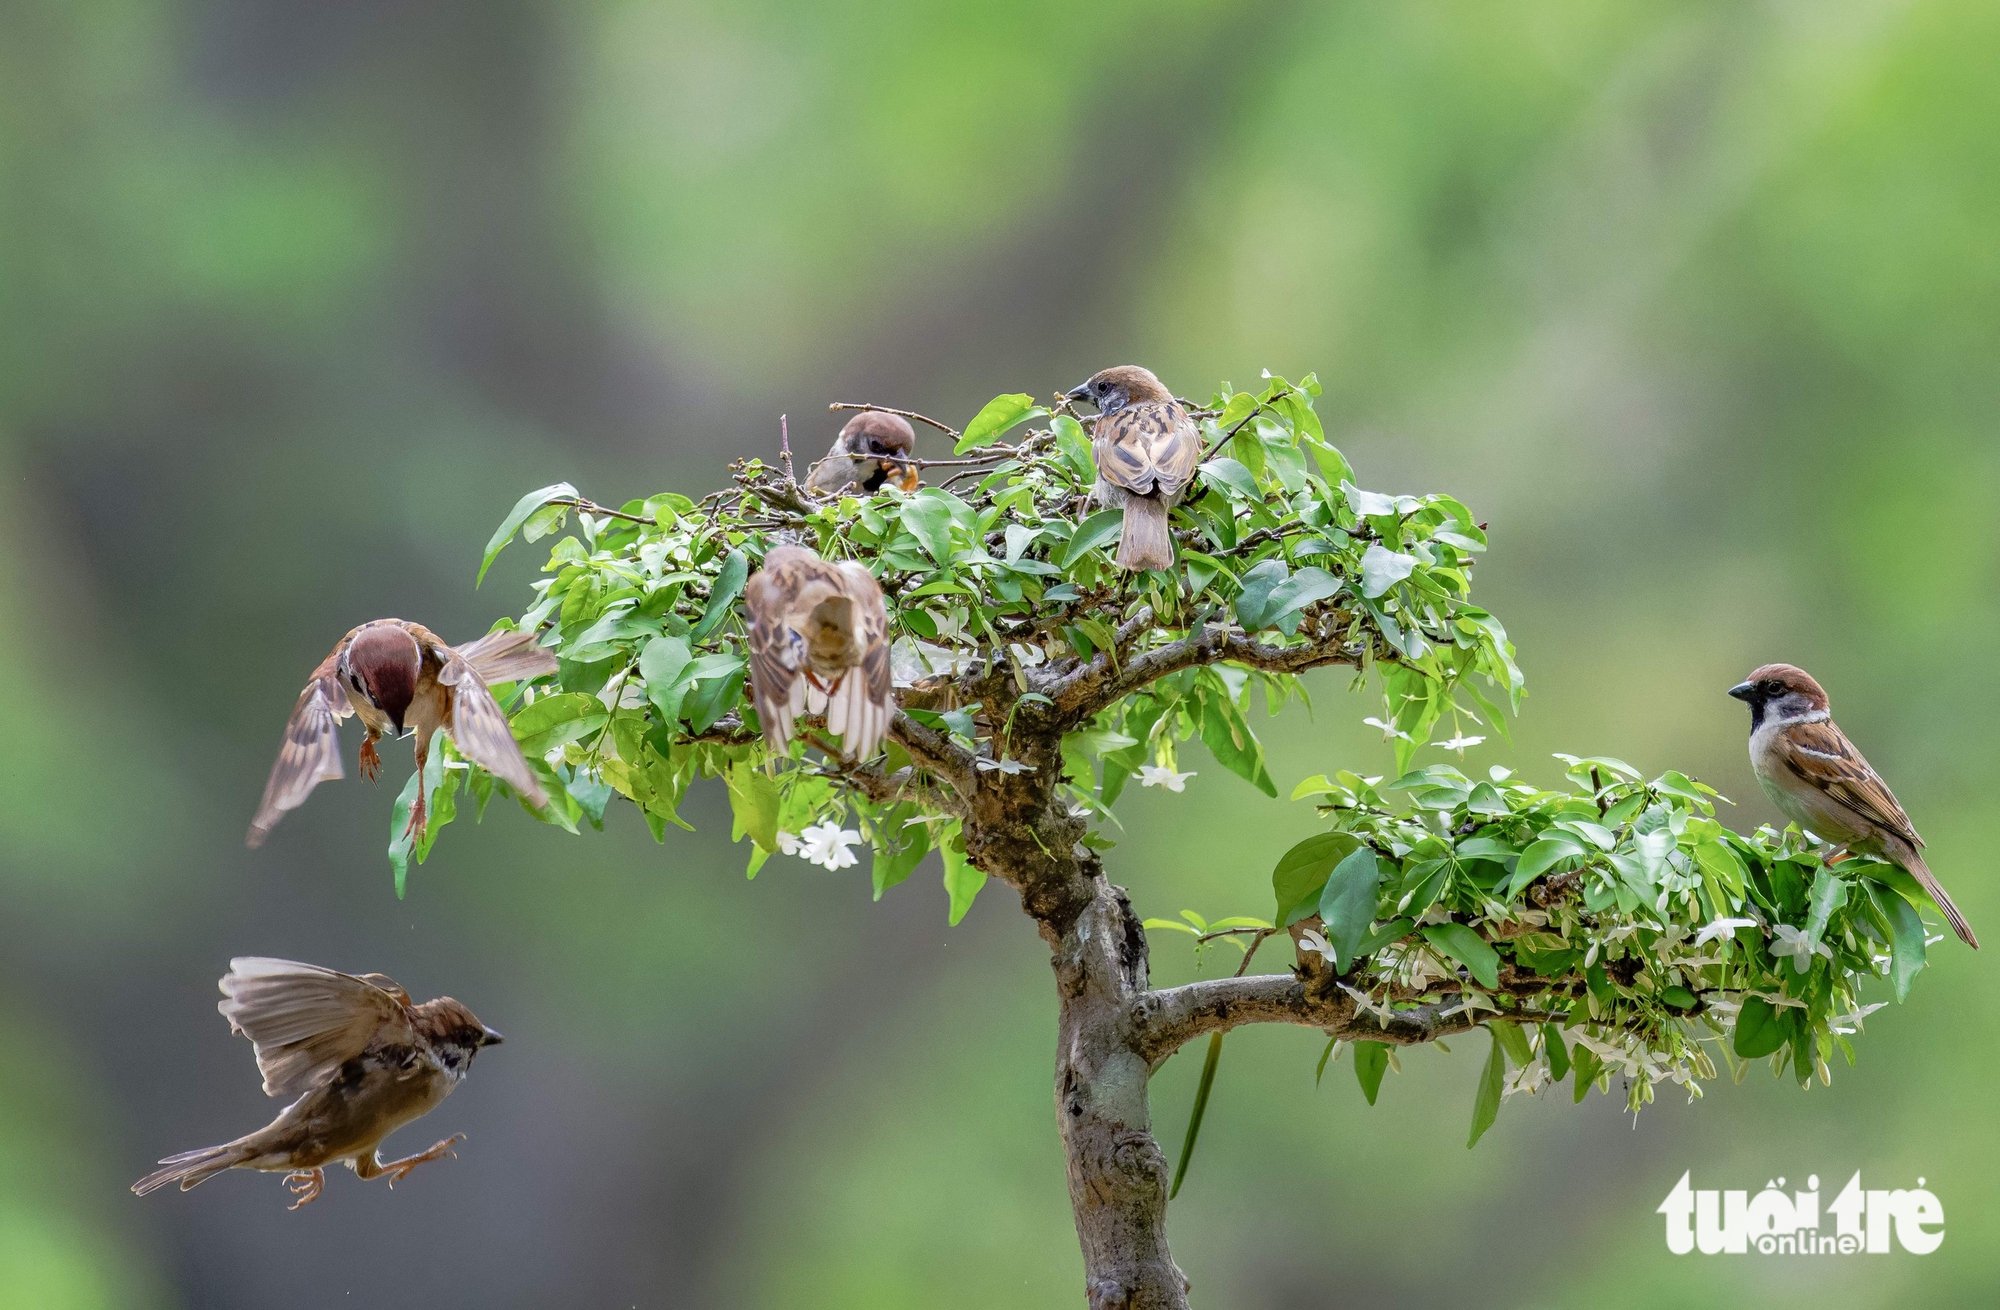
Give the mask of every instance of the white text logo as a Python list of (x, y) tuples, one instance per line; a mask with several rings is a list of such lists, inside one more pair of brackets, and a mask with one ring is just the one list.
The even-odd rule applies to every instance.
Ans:
[(1810, 1176), (1805, 1190), (1785, 1193), (1783, 1177), (1770, 1182), (1753, 1198), (1745, 1191), (1694, 1190), (1690, 1186), (1691, 1172), (1684, 1175), (1655, 1212), (1666, 1217), (1666, 1240), (1671, 1253), (1742, 1254), (1752, 1250), (1768, 1255), (1880, 1254), (1892, 1251), (1891, 1234), (1905, 1252), (1922, 1255), (1934, 1252), (1943, 1240), (1943, 1209), (1938, 1197), (1924, 1188), (1923, 1178), (1913, 1190), (1864, 1190), (1858, 1170), (1824, 1211), (1835, 1220), (1833, 1232), (1822, 1231), (1819, 1177)]

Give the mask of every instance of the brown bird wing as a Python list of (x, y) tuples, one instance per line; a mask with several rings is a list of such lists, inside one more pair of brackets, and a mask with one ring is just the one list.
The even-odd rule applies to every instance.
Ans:
[(1923, 845), (1908, 816), (1879, 775), (1832, 721), (1793, 724), (1784, 729), (1788, 748), (1781, 756), (1796, 775), (1870, 824), (1894, 834), (1917, 848)]
[(343, 778), (337, 725), (354, 711), (339, 680), (337, 666), (358, 628), (348, 633), (313, 672), (287, 722), (283, 742), (245, 840), (252, 849), (259, 846), (284, 813), (300, 806), (318, 782)]
[[(547, 795), (524, 759), (506, 717), (477, 670), (461, 652), (418, 630), (427, 654), (439, 660), (438, 683), (450, 690), (452, 703), (449, 727), (453, 741), (463, 755), (506, 783), (538, 808), (546, 804)], [(521, 651), (506, 658), (528, 659)]]
[(230, 970), (218, 983), (224, 998), (217, 1006), (232, 1028), (252, 1040), (266, 1095), (274, 1097), (294, 1096), (329, 1080), (344, 1062), (361, 1054), (378, 1035), (384, 1043), (405, 1044), (414, 1040), (405, 992), (377, 974), (367, 979), (308, 964), (265, 957), (232, 958)]
[(536, 633), (524, 630), (498, 630), (455, 648), (457, 654), (466, 661), (488, 686), (501, 682), (523, 681), (557, 672), (558, 664), (553, 654), (536, 643)]
[(760, 570), (747, 581), (744, 595), (749, 644), (752, 693), (769, 749), (782, 753), (790, 739), (793, 721), (805, 709), (804, 647), (795, 625), (805, 590), (815, 582), (839, 584), (839, 578), (815, 553), (800, 547), (783, 546), (770, 550)]
[(828, 710), (829, 726), (843, 734), (843, 747), (858, 760), (872, 757), (886, 734), (895, 711), (893, 676), (887, 632), (886, 608), (879, 583), (864, 565), (850, 561), (838, 565), (843, 590), (853, 603), (856, 643), (860, 651), (857, 666), (845, 678)]
[(1093, 444), (1099, 473), (1106, 481), (1136, 495), (1160, 494), (1165, 499), (1176, 499), (1192, 480), (1200, 455), (1199, 432), (1177, 401), (1133, 404), (1097, 420)]

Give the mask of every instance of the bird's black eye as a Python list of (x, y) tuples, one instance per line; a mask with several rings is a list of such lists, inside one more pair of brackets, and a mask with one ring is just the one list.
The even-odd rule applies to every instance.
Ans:
[(1785, 694), (1784, 684), (1775, 680), (1769, 680), (1763, 686), (1763, 691), (1767, 696), (1776, 697)]
[(363, 691), (362, 682), (357, 675), (350, 673), (349, 680), (354, 689), (358, 692)]

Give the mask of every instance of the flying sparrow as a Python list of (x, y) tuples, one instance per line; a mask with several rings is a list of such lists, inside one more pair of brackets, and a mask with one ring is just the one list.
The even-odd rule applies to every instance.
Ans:
[(1171, 568), (1174, 557), (1167, 512), (1180, 501), (1195, 473), (1201, 450), (1199, 430), (1184, 408), (1150, 371), (1135, 365), (1102, 370), (1068, 393), (1069, 399), (1094, 403), (1100, 415), (1094, 427), (1093, 450), (1099, 478), (1094, 493), (1101, 503), (1124, 508), (1124, 522), (1116, 561), (1121, 568), (1133, 571)]
[(225, 998), (217, 1006), (235, 1031), (252, 1040), (266, 1095), (298, 1097), (267, 1127), (226, 1144), (166, 1157), (163, 1168), (134, 1184), (131, 1190), (143, 1196), (173, 1181), (184, 1191), (232, 1167), (284, 1173), (296, 1209), (319, 1197), (328, 1165), (346, 1163), (363, 1180), (387, 1176), (391, 1186), (421, 1164), (445, 1157), (464, 1134), (456, 1134), (419, 1153), (384, 1163), (376, 1150), (386, 1136), (434, 1109), (462, 1080), (480, 1048), (501, 1044), (502, 1035), (483, 1025), (465, 1006), (447, 996), (414, 1006), (405, 990), (383, 974), (350, 975), (308, 964), (269, 958), (235, 958), (219, 985)]
[(853, 487), (872, 494), (887, 483), (912, 492), (919, 486), (917, 466), (909, 462), (914, 453), (915, 435), (910, 423), (898, 415), (872, 410), (859, 412), (844, 426), (829, 451), (811, 470), (804, 485), (809, 492), (822, 497), (834, 495)]
[[(434, 732), (446, 729), (465, 756), (515, 789), (539, 808), (547, 798), (520, 754), (506, 718), (488, 690), (488, 683), (521, 680), (555, 672), (558, 662), (525, 631), (497, 631), (455, 649), (420, 625), (398, 619), (381, 619), (353, 628), (313, 672), (287, 723), (284, 742), (248, 832), (247, 845), (256, 849), (286, 811), (299, 807), (320, 781), (344, 777), (336, 726), (351, 713), (358, 714), (367, 730), (358, 755), (362, 775), (373, 782), (381, 767), (375, 743), (386, 732), (400, 737), (410, 727), (415, 729), (417, 770), (421, 776)], [(421, 835), (426, 825), (426, 798), (420, 784), (406, 831)]]
[(1784, 814), (1815, 834), (1841, 844), (1839, 856), (1848, 850), (1885, 859), (1908, 871), (1941, 910), (1959, 938), (1976, 949), (1977, 938), (1918, 852), (1924, 844), (1890, 789), (1830, 717), (1828, 696), (1817, 682), (1802, 670), (1786, 664), (1769, 664), (1757, 669), (1727, 694), (1749, 704), (1751, 711), (1750, 757), (1756, 777), (1771, 800)]
[(844, 748), (856, 760), (873, 756), (887, 730), (895, 709), (885, 607), (879, 584), (863, 565), (853, 562), (829, 563), (808, 548), (787, 545), (771, 549), (745, 589), (753, 696), (770, 750), (782, 754), (791, 738), (794, 721), (800, 713), (824, 713), (829, 730), (840, 734)]

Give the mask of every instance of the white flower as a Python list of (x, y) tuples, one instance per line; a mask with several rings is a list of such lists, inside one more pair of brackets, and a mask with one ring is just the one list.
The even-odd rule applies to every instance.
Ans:
[(1377, 727), (1383, 731), (1385, 738), (1396, 738), (1408, 741), (1414, 740), (1410, 734), (1396, 729), (1392, 723), (1373, 717), (1369, 717), (1362, 720), (1365, 725)]
[(1524, 1092), (1533, 1095), (1548, 1082), (1550, 1072), (1545, 1061), (1538, 1058), (1526, 1066), (1513, 1070), (1506, 1076), (1503, 1086), (1503, 1098)]
[(1168, 767), (1155, 765), (1142, 765), (1139, 771), (1140, 784), (1146, 787), (1163, 786), (1174, 793), (1184, 792), (1186, 780), (1197, 775), (1193, 771), (1179, 773)]
[(976, 767), (981, 771), (998, 771), (1006, 775), (1017, 775), (1036, 771), (1036, 767), (1011, 758), (994, 760), (981, 757), (975, 760)]
[(1692, 942), (1692, 948), (1697, 950), (1710, 941), (1731, 937), (1740, 928), (1757, 926), (1755, 919), (1720, 917), (1701, 928)]
[(810, 862), (830, 870), (853, 866), (858, 863), (858, 857), (849, 848), (862, 840), (858, 831), (839, 827), (836, 822), (829, 820), (819, 825), (807, 828), (800, 834), (799, 855)]
[(1803, 929), (1791, 925), (1779, 924), (1774, 927), (1770, 951), (1775, 956), (1792, 956), (1794, 972), (1802, 974), (1809, 969), (1813, 955), (1818, 954), (1830, 959), (1833, 952), (1823, 943), (1813, 944)]
[(1482, 743), (1486, 738), (1482, 736), (1461, 736), (1433, 744), (1442, 749), (1461, 752), (1465, 749)]
[(1845, 1034), (1857, 1031), (1867, 1015), (1885, 1006), (1887, 1002), (1879, 1002), (1862, 1007), (1843, 1015), (1835, 1017), (1831, 1020), (1834, 1032)]
[(1327, 961), (1338, 967), (1334, 951), (1330, 943), (1318, 932), (1309, 929), (1303, 931), (1298, 938), (1301, 950), (1319, 954)]
[(789, 832), (781, 831), (776, 834), (776, 841), (779, 851), (788, 856), (797, 855), (800, 849), (800, 843), (797, 835)]

